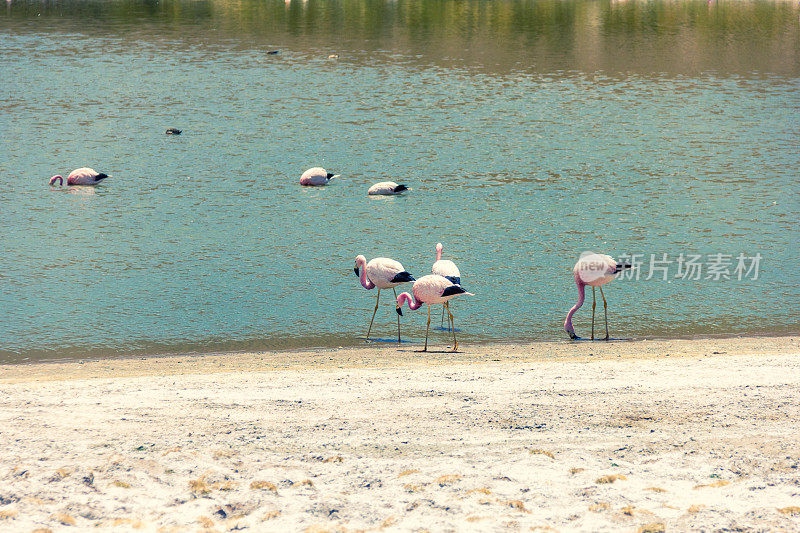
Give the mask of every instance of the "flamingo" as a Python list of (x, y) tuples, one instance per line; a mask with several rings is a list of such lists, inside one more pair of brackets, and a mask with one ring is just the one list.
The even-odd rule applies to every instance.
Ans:
[[(366, 258), (362, 255), (358, 255), (355, 259), (354, 273), (360, 277), (360, 282), (365, 289), (370, 290), (377, 287), (378, 291), (376, 300), (376, 304), (367, 334), (368, 340), (378, 307), (381, 290), (391, 288), (396, 297), (398, 297), (394, 288), (402, 283), (415, 281), (412, 275), (404, 269), (403, 265), (399, 262), (389, 258), (380, 257), (374, 258), (367, 263)], [(397, 319), (398, 327), (398, 343), (401, 343), (400, 334), (400, 322), (399, 315)]]
[[(445, 260), (441, 259), (443, 248), (443, 244), (440, 242), (436, 244), (435, 249), (437, 253), (437, 259), (432, 266), (432, 273), (437, 274), (446, 278), (455, 284), (460, 285), (461, 281), (460, 272), (455, 263), (449, 260)], [(443, 323), (445, 308), (449, 311), (449, 302), (445, 302), (443, 305), (442, 318), (441, 322), (443, 328)]]
[(304, 186), (325, 186), (331, 179), (339, 177), (339, 175), (335, 175), (326, 171), (326, 170), (320, 167), (314, 167), (305, 171), (300, 178), (300, 184)]
[[(417, 310), (423, 303), (428, 305), (428, 316), (425, 345), (422, 351), (427, 351), (427, 344), (430, 325), (430, 309), (433, 304), (443, 304), (459, 294), (474, 295), (441, 275), (431, 274), (422, 277), (414, 283), (412, 288), (413, 296), (406, 292), (401, 293), (397, 298), (397, 314), (402, 316), (402, 306), (406, 301), (411, 310)], [(452, 328), (454, 339), (453, 352), (457, 351), (457, 343), (452, 313), (447, 308)]]
[[(68, 186), (78, 185), (91, 186), (97, 185), (103, 180), (111, 176), (104, 173), (100, 173), (88, 167), (84, 167), (71, 171), (66, 180)], [(49, 185), (53, 186), (57, 180), (59, 182), (59, 186), (62, 186), (64, 181), (62, 175), (55, 175), (49, 179)]]
[(408, 186), (389, 181), (381, 182), (375, 184), (368, 189), (368, 195), (394, 195), (399, 194), (404, 191), (408, 190)]
[(583, 253), (573, 269), (573, 275), (578, 288), (579, 298), (577, 302), (568, 312), (564, 325), (564, 329), (572, 339), (577, 339), (572, 323), (572, 316), (584, 304), (586, 284), (593, 288), (592, 323), (591, 339), (594, 340), (594, 319), (596, 304), (596, 297), (595, 288), (599, 286), (604, 305), (606, 333), (605, 340), (609, 339), (607, 316), (607, 303), (603, 293), (602, 286), (616, 278), (622, 270), (633, 268), (630, 263), (618, 263), (609, 255), (590, 253)]

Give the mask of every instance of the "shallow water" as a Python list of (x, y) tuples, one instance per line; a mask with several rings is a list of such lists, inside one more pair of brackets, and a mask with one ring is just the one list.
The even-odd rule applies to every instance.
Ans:
[[(461, 269), (464, 286), (476, 294), (453, 303), (460, 343), (566, 338), (561, 324), (577, 296), (570, 269), (582, 251), (643, 255), (638, 279), (620, 279), (607, 286), (611, 335), (620, 338), (798, 333), (800, 325), (797, 260), (800, 142), (800, 7), (790, 2), (386, 1), (12, 2), (0, 9), (0, 175), (6, 185), (0, 198), (0, 362), (74, 357), (353, 345), (362, 343), (376, 295), (361, 288), (352, 271), (354, 255), (395, 257), (417, 278), (429, 272), (437, 240)], [(114, 175), (98, 188), (48, 188), (48, 176), (86, 165)], [(296, 185), (301, 171), (318, 164), (343, 175), (326, 188), (308, 189)], [(396, 328), (394, 308), (384, 291), (374, 331), (389, 342)], [(367, 198), (367, 187), (388, 178), (414, 189), (400, 198)], [(705, 268), (698, 280), (680, 278), (676, 259), (698, 253)], [(402, 318), (405, 339), (423, 341), (425, 308)], [(757, 279), (735, 273), (738, 255), (761, 257)], [(731, 279), (708, 279), (708, 254), (721, 254)], [(578, 334), (588, 335), (591, 301), (574, 318)], [(651, 255), (667, 254), (666, 275), (650, 268)], [(433, 331), (432, 342), (446, 343), (446, 332)], [(164, 136), (167, 127), (182, 128), (182, 136)]]

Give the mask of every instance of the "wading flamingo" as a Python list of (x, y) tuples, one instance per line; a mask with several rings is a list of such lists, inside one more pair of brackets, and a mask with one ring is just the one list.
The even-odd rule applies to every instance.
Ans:
[[(71, 171), (66, 180), (68, 186), (79, 185), (91, 186), (99, 184), (103, 180), (111, 176), (104, 173), (100, 173), (88, 167), (84, 167)], [(57, 180), (60, 187), (64, 181), (62, 175), (55, 175), (49, 179), (49, 185), (53, 186)]]
[[(459, 285), (461, 284), (461, 278), (459, 270), (455, 263), (449, 260), (445, 260), (441, 259), (443, 248), (443, 246), (440, 242), (436, 244), (435, 248), (437, 255), (436, 260), (432, 266), (432, 273), (445, 277), (453, 283)], [(441, 322), (441, 327), (443, 327), (445, 309), (449, 310), (449, 302), (445, 302), (443, 306)]]
[[(397, 298), (397, 315), (402, 315), (402, 306), (406, 301), (411, 310), (417, 310), (423, 303), (428, 305), (428, 316), (425, 345), (422, 351), (427, 351), (427, 346), (430, 323), (430, 313), (431, 305), (438, 304), (443, 304), (459, 294), (474, 295), (464, 290), (460, 285), (453, 283), (443, 276), (433, 274), (422, 277), (414, 283), (412, 288), (413, 296), (406, 292), (401, 293)], [(454, 341), (453, 352), (457, 351), (457, 345), (453, 317), (448, 308), (449, 319), (452, 326)]]
[(569, 310), (564, 325), (564, 329), (572, 339), (577, 339), (572, 323), (572, 315), (583, 305), (585, 297), (585, 288), (588, 284), (593, 290), (592, 321), (591, 339), (594, 340), (594, 319), (596, 304), (596, 297), (595, 288), (599, 287), (603, 299), (606, 331), (605, 341), (609, 339), (607, 315), (607, 303), (603, 294), (602, 285), (612, 281), (623, 270), (632, 268), (629, 263), (618, 263), (609, 255), (590, 253), (583, 253), (573, 269), (574, 278), (578, 288), (579, 298), (576, 304)]
[[(378, 307), (381, 289), (387, 289), (391, 288), (397, 298), (396, 292), (394, 288), (402, 283), (415, 281), (411, 274), (405, 270), (401, 263), (392, 259), (382, 257), (374, 258), (367, 263), (366, 258), (362, 255), (358, 255), (355, 259), (354, 273), (360, 277), (360, 281), (363, 287), (368, 290), (378, 287), (378, 291), (376, 300), (376, 304), (368, 330), (367, 335), (368, 340)], [(398, 343), (401, 343), (400, 334), (400, 322), (398, 317)]]
[(325, 186), (331, 179), (339, 177), (341, 175), (335, 175), (320, 167), (314, 167), (305, 171), (302, 175), (299, 183), (304, 186)]
[(381, 182), (375, 184), (368, 189), (368, 195), (396, 195), (408, 190), (408, 186), (389, 181)]

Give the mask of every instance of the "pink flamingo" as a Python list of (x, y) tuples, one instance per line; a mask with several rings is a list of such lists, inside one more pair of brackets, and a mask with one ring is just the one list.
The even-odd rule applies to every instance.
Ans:
[[(432, 266), (432, 273), (445, 277), (454, 284), (461, 285), (461, 280), (460, 271), (453, 261), (441, 259), (443, 250), (443, 246), (441, 242), (436, 244), (435, 249), (437, 254), (436, 259), (437, 259)], [(449, 306), (449, 301), (443, 304), (442, 316), (441, 323), (443, 328), (443, 324), (445, 309), (447, 309), (449, 315), (452, 317)]]
[(579, 298), (577, 302), (568, 312), (564, 325), (564, 329), (572, 339), (577, 339), (572, 323), (572, 315), (583, 305), (585, 298), (585, 285), (592, 286), (593, 292), (592, 319), (592, 328), (591, 339), (594, 340), (594, 320), (596, 304), (596, 297), (595, 288), (599, 286), (604, 305), (606, 333), (605, 340), (609, 339), (607, 315), (607, 303), (603, 293), (602, 286), (616, 278), (620, 271), (632, 268), (629, 263), (618, 263), (609, 255), (590, 253), (583, 253), (573, 269), (574, 278), (578, 288)]
[[(360, 282), (365, 289), (370, 290), (377, 287), (378, 291), (376, 300), (376, 304), (367, 334), (367, 340), (368, 340), (378, 307), (381, 290), (391, 288), (397, 298), (396, 292), (394, 288), (402, 283), (415, 281), (413, 277), (410, 273), (406, 271), (401, 263), (392, 259), (382, 257), (374, 258), (367, 263), (366, 258), (362, 255), (358, 255), (355, 259), (354, 273), (360, 277)], [(398, 343), (401, 343), (399, 315), (397, 319), (398, 327)]]
[[(66, 181), (68, 186), (78, 185), (85, 186), (93, 186), (98, 184), (103, 180), (111, 176), (104, 173), (100, 173), (88, 167), (83, 167), (74, 170), (68, 175)], [(62, 175), (55, 175), (49, 179), (49, 185), (53, 186), (57, 180), (59, 182), (59, 186), (62, 186), (64, 181)]]
[[(432, 274), (422, 277), (414, 283), (412, 288), (413, 296), (406, 292), (401, 293), (397, 298), (397, 315), (402, 315), (402, 306), (406, 301), (411, 310), (416, 310), (424, 304), (428, 304), (428, 316), (425, 345), (422, 351), (427, 351), (428, 337), (431, 319), (430, 314), (431, 305), (438, 304), (443, 304), (459, 294), (474, 295), (465, 290), (459, 285), (440, 275)], [(450, 313), (454, 342), (453, 352), (457, 351), (457, 343), (452, 313)]]
[(305, 171), (300, 178), (300, 184), (304, 186), (325, 186), (331, 179), (339, 177), (339, 175), (335, 175), (326, 171), (326, 170), (320, 167), (314, 167)]
[(368, 190), (368, 195), (396, 195), (408, 190), (408, 186), (389, 181), (381, 182), (372, 185)]

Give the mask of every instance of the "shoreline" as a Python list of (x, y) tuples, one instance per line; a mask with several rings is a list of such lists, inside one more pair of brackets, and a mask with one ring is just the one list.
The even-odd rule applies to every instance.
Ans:
[(29, 530), (77, 525), (77, 529), (167, 531), (383, 531), (577, 531), (800, 530), (800, 402), (800, 337), (680, 341), (552, 343), (465, 348), (465, 353), (400, 351), (386, 347), (324, 351), (35, 364), (0, 368), (0, 446), (5, 450), (0, 465), (0, 529)]
[(753, 336), (710, 338), (592, 341), (585, 340), (548, 342), (475, 344), (459, 345), (459, 352), (451, 353), (448, 345), (431, 345), (428, 352), (419, 352), (416, 344), (397, 345), (383, 342), (357, 347), (203, 354), (174, 354), (124, 357), (111, 359), (88, 358), (84, 360), (30, 362), (0, 365), (0, 384), (34, 381), (238, 372), (260, 372), (293, 369), (316, 368), (320, 369), (371, 368), (457, 364), (477, 364), (493, 362), (582, 361), (606, 359), (634, 359), (660, 357), (688, 357), (720, 354), (714, 352), (735, 352), (743, 354), (793, 350), (800, 352), (800, 336)]

